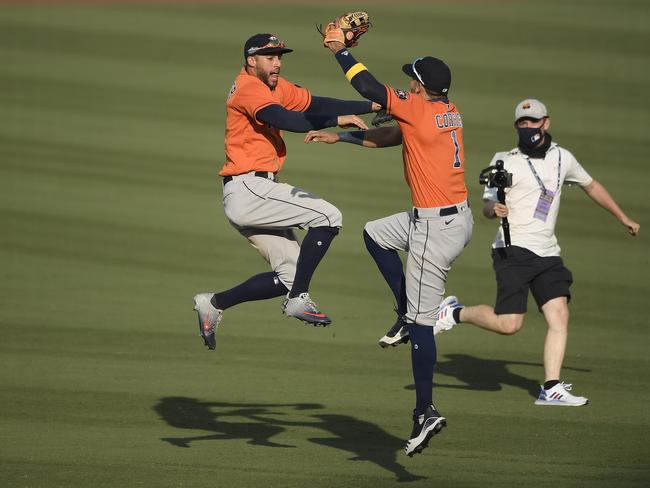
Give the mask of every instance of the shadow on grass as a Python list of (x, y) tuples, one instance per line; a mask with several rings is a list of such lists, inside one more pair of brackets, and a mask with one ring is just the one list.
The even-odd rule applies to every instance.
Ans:
[[(538, 398), (540, 383), (536, 380), (509, 371), (508, 365), (518, 365), (542, 367), (544, 364), (518, 361), (483, 359), (463, 354), (445, 354), (447, 360), (437, 362), (433, 375), (443, 375), (453, 377), (465, 384), (458, 385), (434, 382), (434, 387), (439, 387), (476, 390), (483, 391), (500, 391), (504, 385), (513, 386), (527, 391), (531, 397)], [(584, 372), (589, 372), (592, 370), (579, 368), (563, 367), (564, 370)], [(405, 386), (406, 389), (412, 390), (416, 387), (412, 384)]]
[(296, 446), (275, 442), (271, 438), (285, 431), (287, 427), (304, 427), (322, 430), (327, 436), (308, 439), (313, 443), (350, 452), (353, 454), (350, 461), (369, 461), (393, 473), (399, 481), (413, 481), (424, 478), (410, 473), (397, 462), (397, 450), (405, 441), (386, 432), (378, 426), (351, 416), (315, 413), (311, 411), (325, 408), (320, 404), (250, 404), (219, 402), (204, 402), (193, 398), (181, 397), (164, 397), (153, 408), (168, 425), (179, 428), (205, 431), (209, 434), (185, 437), (168, 437), (160, 439), (176, 447), (189, 448), (191, 443), (199, 441), (245, 440), (252, 445), (277, 448), (292, 448)]

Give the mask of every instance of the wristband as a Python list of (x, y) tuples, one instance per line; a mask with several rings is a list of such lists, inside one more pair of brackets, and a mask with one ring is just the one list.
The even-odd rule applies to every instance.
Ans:
[(364, 135), (364, 131), (344, 131), (338, 133), (339, 139), (340, 142), (344, 142), (359, 145), (363, 145)]

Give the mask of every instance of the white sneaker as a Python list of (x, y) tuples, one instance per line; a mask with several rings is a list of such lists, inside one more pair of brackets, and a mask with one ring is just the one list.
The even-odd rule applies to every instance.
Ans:
[(434, 336), (442, 332), (451, 330), (456, 323), (453, 316), (453, 311), (457, 308), (464, 308), (464, 306), (458, 303), (458, 300), (456, 296), (451, 295), (444, 299), (439, 306), (436, 323), (434, 327)]
[(222, 318), (223, 310), (215, 308), (211, 302), (211, 298), (215, 295), (212, 293), (197, 294), (194, 298), (194, 309), (198, 314), (199, 328), (200, 334), (203, 339), (205, 344), (210, 350), (214, 350), (216, 346), (216, 330)]
[(535, 405), (545, 405), (568, 406), (582, 406), (588, 403), (587, 397), (575, 396), (569, 393), (568, 392), (572, 389), (572, 385), (562, 382), (547, 390), (544, 389), (543, 385), (541, 385), (540, 394), (538, 398), (535, 402)]
[(326, 326), (331, 323), (331, 319), (326, 315), (319, 311), (314, 301), (310, 298), (309, 293), (305, 292), (293, 298), (287, 297), (283, 303), (283, 313), (290, 317), (294, 317), (300, 320), (315, 326)]

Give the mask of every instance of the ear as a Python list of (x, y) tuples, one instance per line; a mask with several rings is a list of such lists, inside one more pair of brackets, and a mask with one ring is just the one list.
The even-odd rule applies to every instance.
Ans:
[(422, 93), (423, 89), (423, 85), (418, 81), (414, 79), (411, 80), (412, 93), (416, 94), (418, 95)]
[(254, 68), (255, 66), (256, 68), (256, 57), (254, 56), (247, 56), (246, 59), (246, 65)]
[(546, 117), (543, 126), (544, 131), (548, 131), (551, 125), (550, 117)]

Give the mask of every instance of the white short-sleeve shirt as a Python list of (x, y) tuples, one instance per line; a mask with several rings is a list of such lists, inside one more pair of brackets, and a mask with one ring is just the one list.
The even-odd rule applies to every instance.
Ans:
[[(543, 257), (560, 255), (560, 249), (554, 231), (558, 215), (563, 185), (575, 183), (583, 187), (588, 186), (593, 180), (570, 152), (553, 142), (543, 159), (529, 159), (532, 165), (546, 189), (556, 193), (545, 221), (539, 220), (534, 216), (542, 190), (529, 165), (527, 156), (517, 148), (507, 152), (499, 152), (494, 155), (490, 164), (494, 165), (498, 159), (504, 160), (504, 168), (512, 174), (512, 186), (505, 190), (507, 207), (509, 211), (508, 217), (512, 245), (525, 248)], [(497, 189), (486, 187), (483, 196), (484, 200), (497, 201)], [(503, 230), (500, 225), (493, 246), (494, 248), (505, 247)], [(558, 188), (558, 164), (560, 165), (559, 182)]]

